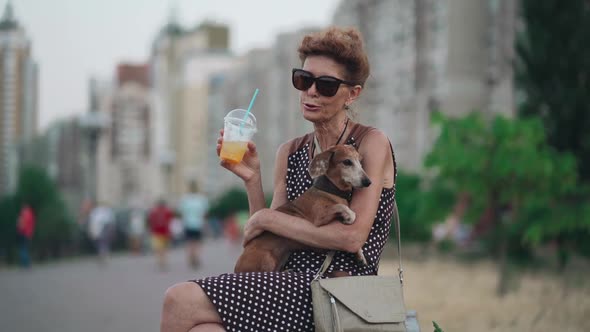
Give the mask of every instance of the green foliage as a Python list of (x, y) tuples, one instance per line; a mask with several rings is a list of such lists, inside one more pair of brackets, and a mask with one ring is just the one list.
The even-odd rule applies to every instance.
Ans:
[[(35, 230), (32, 243), (33, 256), (40, 257), (58, 256), (63, 249), (71, 244), (74, 225), (73, 219), (69, 215), (65, 204), (55, 184), (43, 169), (33, 166), (26, 166), (20, 169), (16, 193), (12, 196), (7, 196), (0, 201), (0, 214), (3, 218), (0, 222), (0, 237), (3, 249), (8, 255), (13, 251), (16, 245), (16, 226), (19, 213), (23, 204), (29, 204), (33, 209), (36, 219)], [(11, 256), (6, 258), (11, 261)]]
[(16, 234), (16, 226), (20, 205), (15, 196), (11, 195), (5, 196), (0, 200), (0, 258), (5, 255), (4, 259), (10, 262), (15, 261)]
[[(460, 119), (450, 119), (438, 114), (434, 121), (441, 126), (441, 133), (431, 152), (426, 158), (425, 164), (435, 175), (434, 182), (449, 183), (445, 186), (456, 193), (468, 193), (470, 200), (470, 215), (474, 221), (488, 208), (492, 209), (496, 232), (490, 233), (508, 237), (508, 249), (517, 252), (528, 246), (535, 246), (565, 232), (590, 230), (590, 215), (587, 202), (573, 202), (571, 198), (580, 191), (577, 181), (575, 158), (570, 154), (557, 152), (546, 144), (543, 127), (538, 119), (521, 119), (511, 120), (498, 116), (488, 122), (477, 112)], [(511, 211), (507, 215), (501, 211)]]
[(434, 320), (433, 322), (432, 322), (435, 329), (434, 332), (444, 332)]
[(208, 212), (209, 216), (218, 218), (223, 219), (232, 214), (239, 211), (247, 210), (249, 209), (247, 193), (243, 190), (235, 188), (229, 190), (224, 193), (216, 200), (212, 203)]
[(20, 202), (29, 204), (33, 209), (34, 211), (38, 211), (43, 205), (48, 204), (57, 200), (59, 195), (56, 185), (49, 177), (43, 169), (33, 166), (26, 166), (20, 170), (19, 175), (16, 195), (19, 201)]
[[(433, 222), (440, 221), (447, 214), (454, 200), (452, 192), (441, 182), (431, 183), (429, 190), (424, 191), (421, 187), (422, 183), (421, 179), (418, 175), (410, 174), (400, 171), (397, 176), (396, 183), (396, 200), (400, 217), (402, 238), (405, 241), (429, 241), (431, 238), (431, 230)], [(394, 236), (394, 230), (392, 227), (390, 235)]]
[(58, 257), (64, 248), (71, 245), (73, 238), (75, 227), (72, 217), (68, 215), (65, 203), (61, 199), (57, 199), (49, 204), (43, 204), (37, 213), (37, 222), (35, 234), (32, 243), (34, 251), (38, 253), (41, 257), (45, 257), (49, 256)]
[[(417, 212), (421, 199), (420, 182), (420, 178), (417, 176), (404, 173), (399, 171), (396, 180), (396, 200), (400, 220), (401, 238), (404, 240), (417, 241), (424, 240), (428, 240), (430, 235), (430, 228), (419, 220), (417, 217)], [(395, 236), (395, 229), (392, 225), (391, 230), (391, 236)]]
[(590, 25), (590, 2), (583, 0), (571, 0), (567, 1), (557, 0), (522, 0), (521, 5), (521, 13), (524, 25), (523, 31), (517, 38), (516, 48), (518, 56), (516, 64), (516, 83), (524, 98), (519, 106), (520, 115), (540, 117), (547, 132), (548, 143), (560, 151), (571, 151), (578, 161), (580, 178), (586, 182), (590, 181), (590, 107)]

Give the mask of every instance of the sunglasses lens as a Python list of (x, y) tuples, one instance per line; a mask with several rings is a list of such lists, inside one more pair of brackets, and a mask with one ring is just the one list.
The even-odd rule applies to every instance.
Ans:
[(293, 73), (292, 80), (293, 86), (298, 90), (304, 91), (308, 89), (313, 85), (314, 79), (311, 75), (303, 71), (294, 71)]
[(341, 83), (340, 81), (334, 78), (326, 77), (322, 77), (316, 78), (310, 73), (303, 70), (294, 70), (292, 76), (292, 81), (293, 85), (297, 90), (304, 91), (308, 90), (315, 83), (317, 92), (322, 95), (328, 97), (334, 96), (337, 92)]
[(327, 97), (331, 97), (335, 95), (337, 92), (340, 85), (340, 82), (333, 79), (327, 78), (320, 78), (316, 80), (316, 88), (318, 92), (322, 95)]

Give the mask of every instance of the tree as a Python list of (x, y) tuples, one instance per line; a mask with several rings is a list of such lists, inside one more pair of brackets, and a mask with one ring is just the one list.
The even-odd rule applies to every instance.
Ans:
[(17, 199), (14, 195), (8, 195), (0, 199), (0, 259), (4, 259), (6, 262), (11, 263), (15, 261), (16, 257), (16, 226), (20, 205)]
[(586, 182), (590, 182), (590, 116), (590, 0), (542, 0), (521, 0), (521, 11), (525, 29), (517, 38), (516, 47), (518, 58), (516, 65), (516, 80), (518, 89), (522, 92), (524, 98), (519, 108), (520, 114), (526, 116), (537, 116), (542, 119), (549, 143), (559, 151), (571, 151), (578, 160), (580, 178)]
[(248, 211), (249, 207), (247, 193), (243, 190), (235, 188), (232, 188), (221, 195), (210, 207), (208, 213), (209, 217), (215, 217), (221, 219), (223, 219), (237, 212), (242, 211)]
[(53, 181), (43, 169), (35, 166), (25, 166), (20, 170), (16, 193), (14, 197), (17, 206), (27, 203), (33, 208), (36, 218), (36, 227), (32, 243), (33, 253), (38, 257), (46, 258), (49, 257), (59, 257), (64, 248), (71, 245), (74, 226), (73, 220), (69, 214), (63, 199), (56, 185)]
[[(488, 236), (493, 236), (492, 249), (500, 258), (500, 272), (505, 271), (505, 258), (524, 252), (542, 243), (557, 238), (565, 232), (583, 232), (590, 234), (590, 212), (585, 204), (574, 210), (570, 210), (570, 197), (578, 191), (575, 157), (568, 153), (560, 153), (547, 145), (541, 120), (535, 119), (518, 119), (512, 120), (498, 116), (490, 121), (484, 120), (480, 113), (474, 113), (460, 119), (449, 119), (440, 114), (434, 115), (434, 122), (440, 124), (441, 132), (430, 154), (426, 157), (425, 164), (434, 174), (433, 182), (447, 183), (446, 188), (452, 188), (456, 194), (466, 192), (470, 197), (470, 216), (473, 221), (488, 211), (492, 226)], [(500, 292), (505, 291), (500, 284)]]
[[(430, 182), (426, 191), (421, 188), (422, 183), (421, 178), (417, 175), (399, 171), (396, 180), (396, 200), (398, 208), (401, 225), (401, 239), (405, 241), (412, 241), (425, 242), (431, 239), (432, 224), (445, 218), (454, 203), (454, 192), (448, 188), (444, 188), (444, 183), (434, 182)], [(390, 236), (395, 237), (395, 230), (392, 226)]]

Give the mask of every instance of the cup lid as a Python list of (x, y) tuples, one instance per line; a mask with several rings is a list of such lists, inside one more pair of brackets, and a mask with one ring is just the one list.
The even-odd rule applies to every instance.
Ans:
[(255, 128), (256, 126), (256, 118), (252, 112), (248, 113), (247, 110), (241, 109), (235, 109), (231, 111), (224, 117), (225, 122), (226, 121), (230, 120), (233, 122), (242, 122), (251, 126)]

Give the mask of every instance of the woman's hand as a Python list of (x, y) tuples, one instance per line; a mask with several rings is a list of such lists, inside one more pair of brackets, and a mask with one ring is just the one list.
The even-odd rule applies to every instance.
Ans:
[[(245, 182), (249, 182), (257, 178), (260, 179), (260, 161), (257, 153), (256, 146), (253, 142), (248, 142), (248, 149), (244, 155), (243, 160), (239, 163), (233, 163), (225, 160), (221, 160), (220, 165), (235, 174), (239, 177)], [(217, 154), (219, 157), (223, 141), (223, 135), (224, 131), (220, 129), (220, 135), (217, 141)]]
[(246, 224), (244, 228), (244, 232), (243, 245), (244, 247), (252, 240), (263, 233), (265, 230), (263, 227), (263, 223), (268, 214), (270, 210), (265, 208), (258, 211), (252, 215)]

